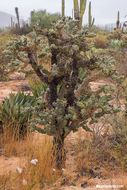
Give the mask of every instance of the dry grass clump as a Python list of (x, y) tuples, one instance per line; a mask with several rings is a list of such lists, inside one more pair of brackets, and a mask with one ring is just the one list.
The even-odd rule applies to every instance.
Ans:
[(107, 36), (102, 34), (99, 34), (94, 38), (93, 43), (94, 41), (94, 45), (96, 48), (100, 48), (104, 49), (108, 47), (108, 41)]
[(58, 175), (57, 171), (55, 169), (55, 157), (53, 153), (54, 151), (53, 149), (52, 138), (48, 136), (39, 134), (37, 133), (32, 133), (34, 134), (30, 134), (22, 141), (16, 141), (13, 139), (6, 138), (6, 142), (5, 144), (5, 139), (1, 142), (1, 146), (4, 141), (3, 148), (3, 150), (4, 156), (8, 156), (11, 161), (11, 156), (15, 157), (20, 158), (19, 167), (15, 166), (14, 170), (8, 168), (8, 172), (7, 170), (4, 176), (0, 171), (0, 190), (16, 190), (20, 189), (25, 190), (40, 190), (46, 187), (51, 185), (57, 179)]

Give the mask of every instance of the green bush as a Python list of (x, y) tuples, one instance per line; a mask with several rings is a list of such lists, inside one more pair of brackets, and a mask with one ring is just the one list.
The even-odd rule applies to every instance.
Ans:
[(124, 42), (122, 40), (114, 39), (116, 40), (111, 40), (110, 45), (111, 48), (120, 49), (124, 47)]
[(31, 14), (31, 26), (37, 25), (43, 28), (50, 28), (53, 22), (56, 22), (60, 17), (61, 16), (57, 13), (51, 14), (52, 13), (47, 13), (46, 10), (42, 10), (38, 11), (32, 11)]
[(17, 139), (23, 138), (27, 133), (29, 124), (29, 120), (30, 120), (32, 116), (32, 112), (31, 110), (32, 108), (35, 104), (35, 98), (29, 95), (25, 95), (24, 93), (19, 93), (15, 95), (14, 94), (10, 94), (9, 98), (5, 98), (4, 102), (0, 105), (0, 119), (1, 127), (3, 131), (7, 129), (7, 128), (11, 130), (9, 131), (13, 131), (12, 132), (13, 137)]

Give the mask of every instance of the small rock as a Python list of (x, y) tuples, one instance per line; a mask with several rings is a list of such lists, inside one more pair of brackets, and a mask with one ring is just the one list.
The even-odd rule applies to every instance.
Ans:
[(28, 184), (26, 180), (24, 178), (22, 182), (25, 187), (27, 184)]
[(88, 183), (86, 181), (82, 183), (81, 186), (83, 188), (87, 188), (88, 187)]
[(27, 84), (23, 84), (20, 88), (20, 90), (26, 92), (27, 91), (31, 91), (31, 89)]
[(17, 173), (22, 174), (23, 170), (22, 168), (18, 167), (16, 169)]
[(24, 80), (25, 78), (25, 74), (21, 72), (16, 72), (12, 73), (9, 77), (10, 80)]
[(33, 159), (29, 162), (33, 165), (37, 165), (38, 161), (37, 159)]

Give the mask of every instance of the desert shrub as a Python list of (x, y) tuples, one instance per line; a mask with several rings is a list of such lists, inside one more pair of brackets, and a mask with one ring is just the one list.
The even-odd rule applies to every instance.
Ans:
[(5, 80), (7, 78), (6, 74), (7, 68), (7, 64), (9, 61), (9, 59), (8, 58), (4, 56), (3, 52), (6, 46), (6, 45), (11, 38), (11, 36), (6, 34), (7, 35), (2, 35), (4, 34), (0, 35), (0, 80)]
[(127, 118), (126, 113), (122, 112), (120, 113), (116, 115), (115, 114), (111, 121), (113, 128), (112, 134), (109, 139), (112, 144), (113, 151), (114, 157), (122, 168), (123, 170), (127, 171), (127, 150), (126, 152), (127, 148)]
[(24, 93), (19, 93), (15, 95), (14, 94), (10, 94), (10, 95), (7, 99), (6, 97), (4, 101), (0, 106), (0, 118), (1, 126), (3, 129), (3, 130), (5, 133), (9, 131), (10, 135), (12, 135), (13, 138), (19, 139), (24, 137), (27, 133), (29, 125), (29, 121), (32, 116), (31, 108), (34, 106), (35, 102), (35, 98), (29, 95), (25, 95)]
[[(94, 175), (91, 177), (95, 177), (97, 174), (97, 177), (102, 177), (102, 175), (110, 174), (107, 172), (115, 170), (127, 171), (127, 133), (126, 116), (122, 113), (120, 112), (116, 114), (115, 113), (113, 117), (103, 118), (103, 122), (99, 123), (96, 125), (94, 131), (91, 133), (93, 134), (91, 139), (86, 139), (83, 141), (80, 140), (76, 150), (77, 152), (77, 167), (78, 171), (79, 171), (85, 175)], [(97, 127), (100, 125), (100, 128)]]
[(51, 27), (53, 22), (56, 22), (59, 18), (60, 20), (60, 15), (57, 13), (52, 14), (47, 12), (45, 11), (47, 10), (41, 10), (39, 11), (32, 11), (31, 14), (31, 19), (30, 17), (31, 21), (31, 26), (35, 26), (33, 25), (39, 26), (43, 28), (49, 28)]
[(109, 34), (108, 38), (111, 39), (117, 40), (121, 40), (123, 34), (121, 30), (122, 29), (117, 29), (115, 30), (111, 33)]
[(32, 29), (28, 24), (24, 23), (23, 24), (20, 28), (16, 26), (11, 27), (8, 29), (10, 34), (19, 35), (25, 35), (32, 31)]
[(96, 48), (100, 48), (104, 49), (107, 48), (108, 44), (108, 40), (106, 36), (104, 35), (97, 35), (94, 39), (94, 44)]

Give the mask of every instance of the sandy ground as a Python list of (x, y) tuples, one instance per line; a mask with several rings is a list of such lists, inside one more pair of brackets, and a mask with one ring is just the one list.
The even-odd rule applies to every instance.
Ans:
[(16, 169), (22, 165), (22, 167), (25, 159), (20, 157), (21, 158), (17, 157), (9, 157), (9, 158), (4, 156), (0, 156), (0, 175), (5, 175), (10, 173), (11, 172), (16, 172)]
[(23, 91), (21, 90), (26, 91), (25, 89), (28, 87), (28, 82), (25, 80), (17, 80), (13, 81), (14, 80), (7, 82), (0, 82), (0, 102), (4, 100), (4, 98), (9, 96), (10, 93), (17, 93), (19, 91)]

